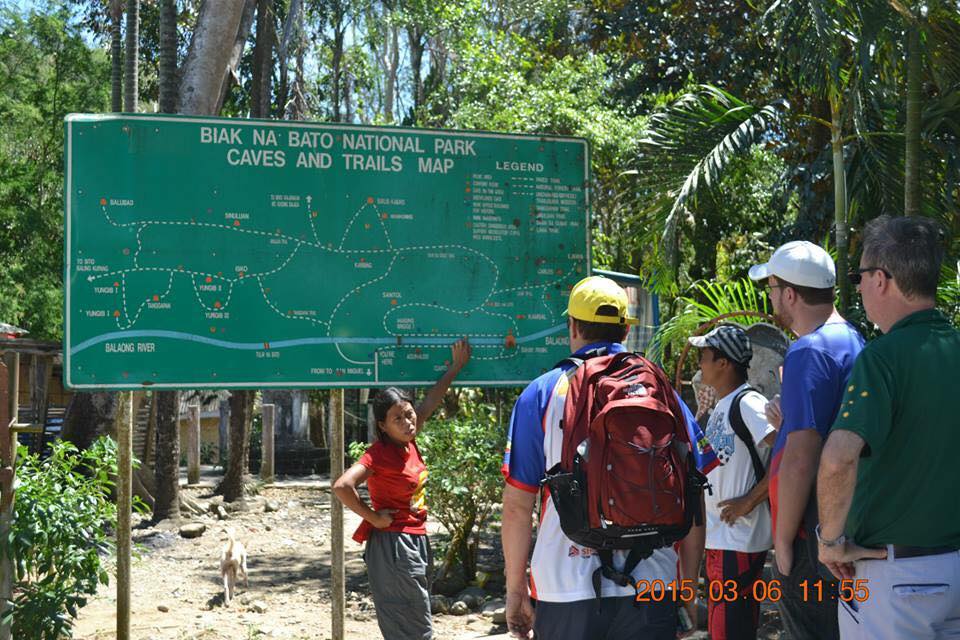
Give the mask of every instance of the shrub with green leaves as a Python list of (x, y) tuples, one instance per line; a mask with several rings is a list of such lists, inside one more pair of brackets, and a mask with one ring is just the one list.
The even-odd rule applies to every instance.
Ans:
[(489, 409), (474, 411), (467, 417), (457, 417), (451, 420), (434, 420), (427, 423), (417, 440), (428, 468), (427, 495), (429, 512), (451, 535), (441, 574), (459, 565), (467, 581), (475, 580), (480, 537), (494, 509), (500, 502), (502, 487), (500, 470), (506, 435), (497, 423), (495, 411)]
[[(771, 313), (766, 294), (750, 280), (745, 278), (740, 280), (725, 282), (715, 282), (701, 281), (694, 283), (687, 294), (680, 297), (677, 302), (681, 310), (658, 328), (647, 350), (648, 357), (660, 363), (671, 376), (688, 337), (701, 325), (721, 315), (743, 311)], [(728, 320), (745, 326), (761, 321), (761, 317), (747, 315), (743, 316), (731, 316)]]
[(113, 551), (114, 544), (108, 532), (116, 529), (117, 509), (110, 497), (117, 471), (117, 449), (114, 440), (102, 436), (83, 452), (69, 442), (57, 441), (52, 446), (49, 456), (44, 459), (20, 447), (17, 475), (20, 482), (16, 495), (14, 519), (9, 538), (4, 544), (3, 552), (13, 555), (16, 574), (13, 606), (11, 610), (13, 638), (48, 640), (72, 636), (73, 622), (89, 596), (95, 594), (99, 585), (108, 583), (108, 575), (103, 562), (103, 557)]

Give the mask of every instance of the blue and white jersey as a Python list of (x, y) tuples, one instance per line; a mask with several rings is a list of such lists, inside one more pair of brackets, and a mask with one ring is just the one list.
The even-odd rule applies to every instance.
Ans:
[[(568, 387), (568, 377), (562, 374), (573, 365), (565, 364), (542, 375), (530, 383), (522, 393), (513, 409), (502, 471), (507, 484), (531, 493), (540, 493), (541, 505), (537, 538), (531, 561), (531, 594), (537, 600), (549, 602), (568, 602), (595, 598), (591, 575), (601, 565), (595, 550), (575, 544), (563, 534), (558, 517), (546, 488), (540, 485), (547, 470), (560, 462), (562, 450), (562, 433), (560, 429)], [(634, 580), (674, 580), (677, 576), (677, 555), (673, 548), (663, 548), (639, 564), (633, 572)], [(707, 471), (717, 464), (716, 457), (685, 404), (680, 402), (687, 419), (699, 466)], [(635, 596), (633, 587), (619, 587), (604, 578), (601, 591), (604, 597)], [(626, 350), (620, 343), (596, 343), (584, 347), (575, 354), (579, 356), (599, 347), (605, 347), (608, 353), (618, 353)], [(615, 552), (615, 565), (622, 566), (627, 552)]]

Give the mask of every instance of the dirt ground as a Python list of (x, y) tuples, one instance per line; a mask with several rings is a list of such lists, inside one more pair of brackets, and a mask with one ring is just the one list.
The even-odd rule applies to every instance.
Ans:
[[(211, 515), (187, 520), (206, 524), (205, 534), (192, 540), (180, 537), (177, 525), (154, 527), (134, 517), (131, 603), (131, 638), (158, 640), (202, 639), (206, 640), (276, 638), (317, 640), (331, 638), (330, 571), (330, 495), (325, 482), (318, 481), (314, 487), (302, 482), (265, 488), (248, 502), (248, 510), (232, 512), (225, 521)], [(381, 638), (370, 599), (360, 545), (348, 539), (360, 520), (348, 511), (345, 516), (347, 593), (346, 638)], [(224, 607), (219, 572), (219, 555), (227, 527), (232, 527), (249, 552), (249, 588), (240, 587), (237, 599)], [(73, 637), (85, 640), (116, 638), (116, 585), (111, 581), (82, 609)], [(505, 638), (505, 628), (475, 613), (462, 616), (434, 615), (435, 638), (439, 640), (494, 637)], [(210, 488), (187, 489), (186, 494), (206, 504), (214, 499)]]

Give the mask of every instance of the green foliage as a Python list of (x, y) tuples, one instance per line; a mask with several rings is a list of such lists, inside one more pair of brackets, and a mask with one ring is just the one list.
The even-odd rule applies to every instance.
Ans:
[(429, 513), (451, 534), (450, 545), (445, 557), (443, 571), (447, 572), (459, 564), (467, 581), (475, 579), (480, 536), (500, 498), (502, 487), (500, 468), (505, 442), (505, 433), (497, 421), (495, 408), (491, 405), (476, 405), (465, 412), (470, 415), (449, 420), (431, 420), (424, 427), (417, 439), (429, 471), (426, 487)]
[(63, 117), (70, 112), (103, 111), (109, 102), (109, 63), (105, 52), (90, 49), (83, 40), (79, 26), (72, 21), (69, 10), (56, 2), (44, 12), (36, 10), (24, 16), (0, 7), (0, 122), (0, 235), (0, 292), (0, 319), (28, 328), (32, 337), (58, 340), (61, 334), (62, 302)]
[(117, 471), (117, 449), (113, 440), (103, 436), (82, 452), (69, 442), (57, 441), (52, 445), (49, 457), (42, 459), (21, 447), (17, 473), (21, 483), (16, 493), (15, 516), (5, 552), (12, 553), (16, 569), (15, 595), (12, 611), (14, 637), (47, 640), (70, 636), (74, 620), (90, 595), (95, 594), (99, 585), (109, 583), (102, 557), (112, 552), (114, 544), (107, 532), (116, 528), (117, 512), (111, 496)]
[(347, 455), (355, 464), (366, 451), (372, 444), (372, 443), (353, 441), (348, 444)]
[(947, 316), (955, 326), (960, 326), (960, 260), (953, 264), (945, 263), (942, 269), (938, 290), (937, 305), (940, 310)]
[(625, 108), (611, 99), (613, 88), (608, 65), (603, 56), (592, 52), (556, 57), (537, 43), (511, 31), (481, 32), (476, 39), (464, 42), (454, 74), (455, 84), (452, 90), (457, 105), (450, 115), (450, 125), (462, 128), (577, 136), (585, 138), (590, 143), (595, 267), (631, 271), (631, 256), (638, 252), (642, 232), (626, 208), (630, 182), (624, 179), (624, 171), (635, 153), (646, 118), (629, 114)]
[(650, 246), (661, 246), (656, 258), (665, 259), (674, 268), (680, 264), (679, 233), (686, 222), (701, 215), (701, 200), (714, 189), (727, 169), (737, 158), (750, 153), (754, 146), (773, 130), (788, 107), (786, 101), (779, 100), (762, 107), (754, 107), (718, 87), (704, 85), (685, 94), (651, 117), (639, 148), (640, 152), (634, 172), (637, 176), (638, 216), (647, 221), (645, 237)]
[[(660, 363), (667, 372), (672, 372), (689, 336), (693, 335), (699, 326), (721, 315), (743, 311), (770, 313), (767, 297), (749, 278), (725, 282), (710, 282), (702, 281), (695, 283), (687, 294), (679, 297), (676, 301), (681, 310), (659, 327), (648, 349), (648, 357)], [(731, 316), (728, 320), (746, 326), (763, 320), (759, 316)]]

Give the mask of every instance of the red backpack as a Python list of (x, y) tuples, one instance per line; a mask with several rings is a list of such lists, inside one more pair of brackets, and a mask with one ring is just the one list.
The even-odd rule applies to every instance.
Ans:
[[(694, 521), (702, 525), (701, 495), (707, 479), (696, 469), (686, 422), (678, 400), (662, 369), (639, 355), (627, 351), (613, 355), (587, 354), (587, 359), (569, 358), (574, 367), (567, 371), (569, 385), (561, 428), (563, 433), (561, 462), (548, 472), (545, 481), (565, 534), (575, 543), (598, 550), (602, 566), (593, 574), (593, 586), (598, 598), (601, 594), (601, 575), (620, 586), (635, 585), (630, 572), (657, 549), (669, 546), (685, 537)], [(613, 550), (629, 550), (623, 570), (613, 567)]]

